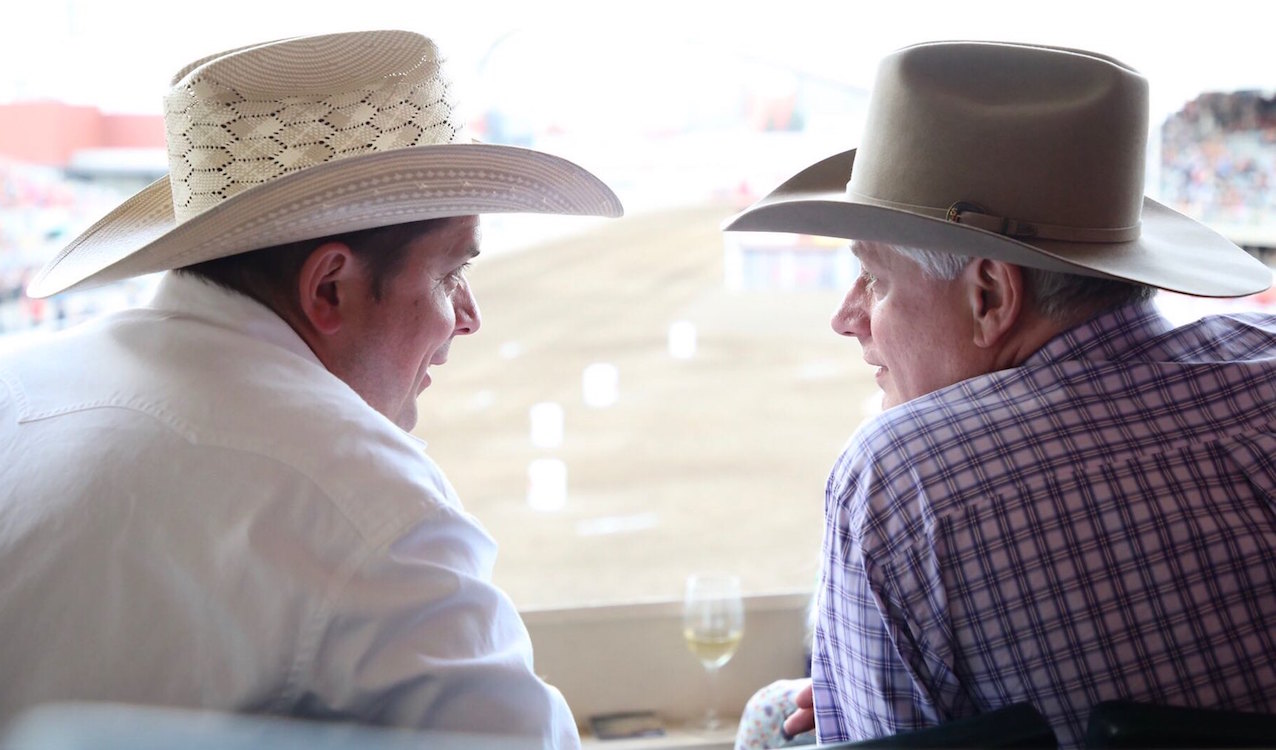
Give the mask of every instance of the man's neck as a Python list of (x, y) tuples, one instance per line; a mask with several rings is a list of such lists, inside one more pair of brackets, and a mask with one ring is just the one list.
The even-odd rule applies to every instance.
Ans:
[(1054, 338), (1065, 331), (1088, 320), (1090, 315), (1080, 316), (1076, 319), (1063, 322), (1047, 318), (1033, 311), (1025, 310), (1018, 320), (994, 358), (995, 366), (994, 371), (1008, 369), (1019, 366)]

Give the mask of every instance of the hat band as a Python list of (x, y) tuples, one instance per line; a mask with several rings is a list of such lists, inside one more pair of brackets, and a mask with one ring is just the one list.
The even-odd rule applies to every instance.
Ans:
[(1140, 235), (1140, 224), (1118, 228), (1092, 228), (1051, 225), (1017, 220), (985, 213), (979, 205), (959, 200), (949, 207), (944, 217), (946, 221), (964, 224), (995, 233), (1022, 239), (1043, 239), (1090, 243), (1117, 243), (1137, 240)]
[(848, 194), (854, 197), (857, 201), (910, 212), (972, 227), (1017, 239), (1039, 239), (1086, 243), (1117, 243), (1134, 241), (1140, 237), (1141, 222), (1131, 226), (1114, 228), (1078, 227), (1046, 224), (1021, 220), (989, 214), (978, 204), (967, 201), (957, 201), (946, 209), (882, 200), (848, 190)]

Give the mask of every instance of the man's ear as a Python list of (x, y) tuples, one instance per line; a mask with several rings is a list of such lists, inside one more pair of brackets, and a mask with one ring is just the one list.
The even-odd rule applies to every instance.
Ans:
[(349, 247), (341, 242), (327, 242), (314, 249), (302, 265), (298, 278), (298, 291), (301, 311), (305, 319), (316, 332), (331, 335), (340, 329), (351, 300), (351, 282), (356, 272), (357, 263)]
[(973, 340), (978, 347), (987, 348), (994, 346), (1016, 325), (1023, 309), (1025, 292), (1022, 270), (1017, 265), (990, 259), (976, 258), (968, 265), (963, 274), (966, 285), (967, 299), (972, 316)]

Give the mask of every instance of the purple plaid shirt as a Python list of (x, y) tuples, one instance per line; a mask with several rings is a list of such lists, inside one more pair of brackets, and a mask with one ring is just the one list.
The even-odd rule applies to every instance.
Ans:
[(1018, 367), (970, 379), (883, 412), (858, 429), (832, 471), (827, 488), (823, 580), (812, 670), (820, 742), (855, 740), (927, 726), (1018, 701), (1030, 701), (1051, 721), (1063, 749), (1080, 745), (1089, 706), (1108, 698), (1274, 712), (1276, 704), (1276, 317), (1256, 313), (1213, 317), (1175, 329), (1148, 302), (1109, 312), (1055, 338)]

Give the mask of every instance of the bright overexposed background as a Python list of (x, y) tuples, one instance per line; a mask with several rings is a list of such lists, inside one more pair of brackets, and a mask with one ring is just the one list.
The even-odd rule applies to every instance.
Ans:
[[(938, 39), (999, 39), (1070, 46), (1106, 52), (1144, 72), (1153, 80), (1153, 111), (1167, 112), (1204, 89), (1270, 87), (1273, 75), (1269, 32), (1276, 13), (1267, 3), (1227, 0), (1189, 6), (1086, 0), (1065, 3), (908, 1), (878, 3), (790, 0), (783, 2), (664, 0), (633, 2), (488, 0), (482, 3), (385, 0), (373, 3), (313, 2), (303, 6), (247, 0), (188, 5), (154, 0), (55, 0), (26, 4), (0, 27), (0, 99), (52, 96), (120, 111), (155, 112), (171, 71), (203, 54), (272, 38), (362, 28), (410, 28), (437, 38), (465, 74), (474, 74), (506, 46), (518, 49), (517, 75), (490, 89), (458, 76), (474, 95), (501, 97), (531, 118), (562, 118), (609, 129), (675, 121), (716, 83), (687, 67), (684, 47), (696, 49), (706, 63), (752, 60), (772, 67), (778, 75), (789, 72), (862, 87), (870, 83), (874, 64), (884, 54), (905, 44)], [(624, 102), (626, 118), (615, 118), (607, 105)]]

